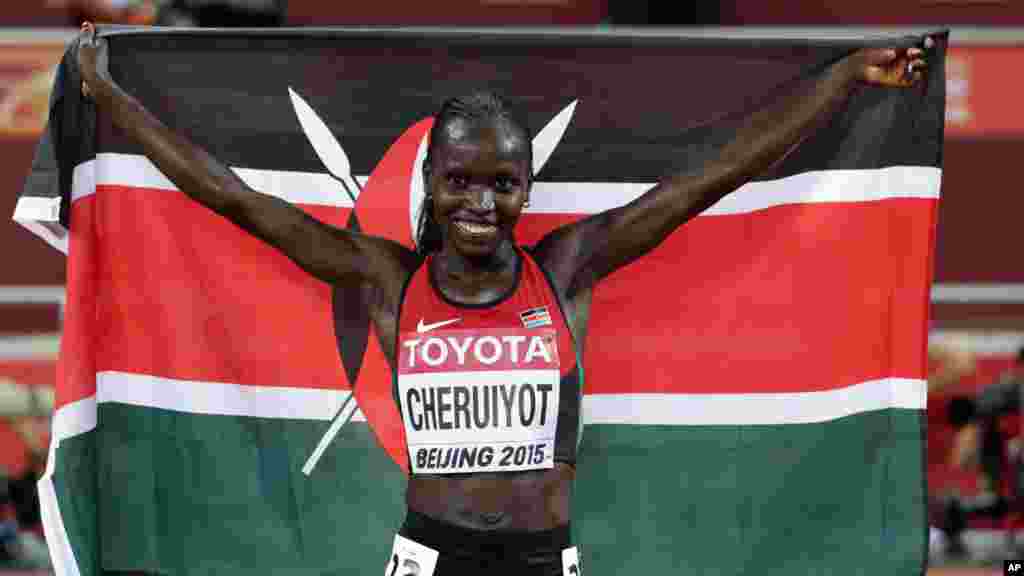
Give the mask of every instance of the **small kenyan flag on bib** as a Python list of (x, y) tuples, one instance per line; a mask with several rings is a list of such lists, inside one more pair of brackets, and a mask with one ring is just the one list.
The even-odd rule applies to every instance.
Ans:
[(540, 307), (532, 308), (519, 313), (525, 328), (534, 328), (543, 326), (547, 326), (552, 324), (548, 309), (545, 305)]

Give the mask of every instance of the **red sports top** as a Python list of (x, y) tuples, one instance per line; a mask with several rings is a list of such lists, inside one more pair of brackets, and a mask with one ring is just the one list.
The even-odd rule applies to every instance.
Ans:
[(559, 461), (574, 464), (579, 433), (582, 380), (575, 343), (549, 278), (528, 252), (519, 247), (513, 289), (494, 302), (479, 305), (461, 304), (447, 299), (435, 285), (430, 271), (431, 255), (413, 272), (403, 290), (399, 314), (394, 393), (403, 417), (413, 474), (520, 470), (546, 468)]

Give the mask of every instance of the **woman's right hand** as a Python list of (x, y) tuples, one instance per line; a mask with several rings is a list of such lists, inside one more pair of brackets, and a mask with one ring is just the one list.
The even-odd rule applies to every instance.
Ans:
[(82, 91), (87, 96), (94, 96), (103, 92), (114, 83), (110, 76), (108, 66), (108, 46), (106, 40), (97, 37), (95, 28), (93, 24), (87, 22), (83, 24), (76, 56), (79, 70), (82, 80)]

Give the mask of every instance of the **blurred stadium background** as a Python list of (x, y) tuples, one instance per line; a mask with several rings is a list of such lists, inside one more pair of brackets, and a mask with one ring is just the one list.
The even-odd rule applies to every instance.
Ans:
[[(0, 214), (11, 215), (45, 121), (53, 69), (83, 18), (138, 24), (158, 22), (210, 25), (500, 25), (605, 27), (626, 26), (756, 26), (811, 31), (859, 27), (866, 33), (904, 29), (952, 28), (951, 47), (947, 63), (946, 143), (932, 302), (932, 366), (937, 384), (929, 402), (928, 463), (929, 489), (936, 499), (977, 496), (986, 489), (977, 469), (954, 462), (969, 440), (948, 425), (948, 398), (976, 393), (1012, 366), (1024, 340), (1024, 268), (1021, 261), (1021, 228), (1024, 223), (1024, 197), (1013, 173), (1024, 147), (1024, 2), (1009, 0), (789, 0), (783, 3), (758, 0), (695, 1), (686, 3), (628, 0), (464, 0), (345, 2), (318, 0), (10, 0), (0, 14)], [(41, 535), (31, 512), (32, 496), (24, 493), (45, 457), (48, 392), (54, 383), (63, 297), (64, 257), (14, 222), (0, 226), (0, 401), (0, 475), (4, 480), (0, 510), (0, 542), (10, 538), (8, 529), (31, 535)], [(962, 576), (1001, 573), (1002, 559), (1022, 556), (1011, 545), (1024, 516), (1011, 508), (1009, 512), (968, 516), (962, 554), (950, 554), (946, 534), (933, 529), (931, 576)], [(31, 569), (35, 560), (0, 551), (0, 570)], [(1013, 413), (999, 422), (1006, 439), (1020, 434), (1019, 416)], [(941, 524), (941, 505), (931, 522)]]

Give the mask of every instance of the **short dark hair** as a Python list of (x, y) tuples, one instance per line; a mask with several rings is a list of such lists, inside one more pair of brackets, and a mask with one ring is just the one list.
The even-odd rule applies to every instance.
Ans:
[[(490, 91), (477, 91), (467, 95), (447, 99), (435, 116), (430, 132), (424, 166), (429, 167), (435, 149), (443, 139), (445, 126), (458, 119), (475, 121), (494, 120), (502, 120), (521, 132), (527, 143), (527, 162), (531, 169), (530, 179), (532, 176), (532, 147), (526, 125), (516, 118), (500, 97)], [(442, 241), (440, 227), (434, 220), (433, 213), (432, 198), (428, 190), (418, 213), (416, 236), (417, 251), (424, 255), (441, 249)], [(429, 182), (425, 179), (424, 186), (429, 188)]]

